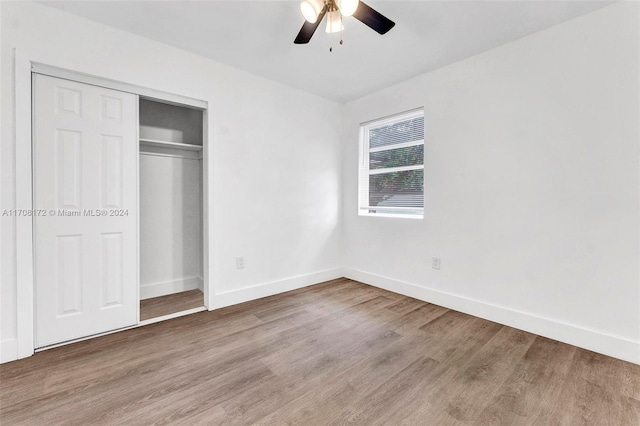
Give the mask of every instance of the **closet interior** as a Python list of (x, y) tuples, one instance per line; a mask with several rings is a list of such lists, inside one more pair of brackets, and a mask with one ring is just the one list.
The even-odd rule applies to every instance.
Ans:
[(151, 319), (204, 306), (203, 287), (203, 169), (202, 165), (203, 143), (203, 111), (186, 106), (163, 103), (157, 100), (139, 97), (139, 169), (140, 321)]

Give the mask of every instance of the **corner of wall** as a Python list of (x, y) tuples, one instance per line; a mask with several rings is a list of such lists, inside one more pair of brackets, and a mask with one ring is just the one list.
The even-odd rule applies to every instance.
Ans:
[(288, 278), (280, 280), (224, 292), (215, 294), (214, 299), (214, 305), (209, 307), (209, 311), (270, 296), (336, 279), (343, 278), (343, 268), (338, 267), (313, 273)]

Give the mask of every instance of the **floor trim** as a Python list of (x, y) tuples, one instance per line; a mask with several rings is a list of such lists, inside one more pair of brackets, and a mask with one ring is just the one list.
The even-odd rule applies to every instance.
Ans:
[(143, 284), (140, 288), (140, 299), (143, 300), (191, 290), (199, 289), (203, 292), (203, 280), (199, 277), (189, 277), (171, 281)]
[[(640, 342), (592, 330), (527, 313), (436, 290), (351, 268), (336, 268), (222, 293), (215, 294), (216, 305), (210, 309), (216, 309), (297, 289), (323, 282), (344, 277), (379, 288), (465, 313), (569, 344), (640, 365)], [(206, 310), (205, 306), (146, 320), (125, 329), (134, 328)], [(2, 362), (10, 361), (17, 351), (17, 341), (13, 339), (0, 342)], [(120, 329), (100, 334), (104, 335), (124, 330)], [(75, 342), (99, 336), (97, 335), (75, 340)]]
[(475, 316), (569, 344), (640, 365), (640, 342), (609, 334), (604, 333), (532, 314), (499, 306), (453, 294), (440, 291), (351, 268), (344, 268), (344, 277), (380, 288)]
[(210, 307), (211, 310), (241, 303), (293, 290), (343, 277), (343, 268), (335, 268), (308, 274), (302, 275), (249, 287), (215, 294), (214, 299), (215, 305)]

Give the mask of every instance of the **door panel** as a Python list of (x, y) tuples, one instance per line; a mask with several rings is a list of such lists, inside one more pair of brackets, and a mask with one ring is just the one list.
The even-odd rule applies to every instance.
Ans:
[(122, 209), (122, 193), (123, 189), (122, 174), (122, 151), (123, 139), (119, 136), (109, 136), (101, 135), (101, 152), (100, 152), (102, 163), (101, 190), (102, 191), (101, 204), (101, 209)]
[(57, 162), (56, 175), (56, 188), (59, 199), (56, 207), (66, 209), (77, 210), (81, 208), (81, 191), (82, 187), (81, 176), (81, 166), (82, 162), (81, 155), (82, 132), (57, 129), (55, 131), (55, 148), (54, 155)]
[(102, 279), (101, 294), (101, 304), (100, 309), (112, 308), (123, 305), (123, 279), (122, 275), (123, 269), (123, 244), (122, 246), (123, 237), (122, 233), (106, 233), (101, 235), (101, 246), (100, 275)]
[(68, 316), (81, 314), (83, 310), (82, 285), (82, 236), (78, 235), (69, 235), (65, 236), (57, 236), (56, 257), (57, 275), (53, 280), (58, 297), (56, 301), (57, 307), (57, 317), (60, 318)]
[(36, 292), (36, 346), (41, 347), (137, 324), (138, 300), (136, 209), (137, 205), (137, 96), (131, 94), (42, 75), (34, 74), (34, 203), (37, 213), (34, 219)]

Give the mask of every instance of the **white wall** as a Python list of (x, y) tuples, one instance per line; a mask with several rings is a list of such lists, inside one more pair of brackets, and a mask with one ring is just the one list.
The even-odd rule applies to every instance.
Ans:
[(139, 166), (140, 262), (139, 266), (140, 278), (140, 299), (146, 299), (198, 288), (202, 288), (202, 184), (202, 161), (194, 158), (180, 158), (145, 154), (141, 152)]
[[(14, 132), (13, 77), (9, 74), (12, 48), (22, 57), (51, 65), (204, 100), (209, 103), (208, 128), (211, 168), (209, 195), (213, 207), (210, 216), (212, 250), (207, 260), (214, 291), (211, 308), (341, 276), (341, 233), (340, 190), (341, 157), (339, 128), (332, 126), (301, 126), (300, 123), (339, 122), (340, 105), (197, 56), (36, 3), (1, 2), (2, 14), (2, 209), (15, 206), (15, 174), (13, 168)], [(17, 286), (29, 284), (17, 281), (12, 255), (16, 249), (16, 242), (11, 236), (16, 223), (2, 217), (1, 350), (3, 360), (16, 359), (17, 311), (15, 296)], [(245, 269), (235, 270), (235, 256), (245, 256)]]
[[(394, 86), (345, 105), (344, 134), (344, 263), (349, 277), (614, 356), (640, 363), (639, 190), (639, 4), (626, 2), (608, 7)], [(425, 220), (407, 220), (357, 216), (358, 123), (421, 106), (425, 109)], [(441, 270), (431, 269), (431, 256), (442, 258)]]
[[(10, 142), (12, 138), (12, 130), (9, 122), (10, 112), (12, 108), (12, 95), (10, 90), (3, 85), (0, 92), (0, 118), (1, 126), (0, 135), (1, 139), (0, 152), (0, 270), (0, 363), (14, 358), (17, 351), (16, 335), (17, 331), (16, 314), (15, 258), (16, 254), (14, 237), (16, 226), (14, 217), (1, 216), (1, 210), (12, 207), (14, 203), (14, 145)], [(4, 83), (12, 78), (12, 68), (11, 51), (2, 44), (0, 67), (0, 77)]]

